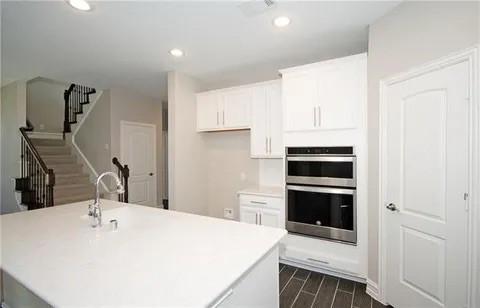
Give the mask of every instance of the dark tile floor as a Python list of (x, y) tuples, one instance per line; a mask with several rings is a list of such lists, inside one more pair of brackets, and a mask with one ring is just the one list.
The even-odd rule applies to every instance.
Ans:
[(386, 307), (369, 296), (365, 291), (367, 285), (352, 281), (318, 273), (298, 268), (280, 263), (279, 268), (280, 272), (279, 276), (280, 290), (280, 308), (289, 307), (299, 308), (377, 308)]

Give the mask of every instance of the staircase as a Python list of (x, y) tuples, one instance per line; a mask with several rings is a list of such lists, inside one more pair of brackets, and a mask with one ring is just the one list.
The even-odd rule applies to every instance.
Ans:
[(94, 185), (90, 183), (89, 176), (83, 172), (83, 166), (77, 162), (76, 157), (71, 152), (70, 146), (66, 145), (65, 141), (60, 139), (47, 139), (31, 138), (32, 142), (48, 168), (53, 170), (55, 175), (54, 198), (54, 205), (58, 205), (80, 201), (90, 200), (94, 198)]
[[(72, 84), (64, 93), (65, 107), (64, 120), (63, 139), (51, 139), (35, 138), (32, 134), (33, 128), (27, 119), (27, 127), (20, 127), (21, 139), (21, 176), (15, 180), (16, 190), (20, 195), (19, 205), (21, 209), (27, 208), (28, 210), (89, 200), (94, 198), (95, 189), (90, 180), (90, 176), (84, 172), (83, 164), (79, 163), (70, 146), (65, 140), (67, 134), (72, 132), (72, 125), (76, 124), (79, 116), (83, 114), (86, 105), (90, 103), (90, 95), (96, 93), (95, 89), (79, 85)], [(112, 162), (125, 188), (125, 192), (117, 197), (120, 202), (128, 202), (128, 184), (129, 170), (127, 165), (121, 165), (117, 158), (113, 158)]]

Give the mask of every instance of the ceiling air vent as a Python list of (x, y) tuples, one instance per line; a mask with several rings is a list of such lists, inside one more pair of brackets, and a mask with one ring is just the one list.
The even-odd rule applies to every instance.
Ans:
[(261, 1), (253, 0), (249, 0), (251, 1), (246, 1), (239, 5), (239, 8), (246, 17), (252, 17), (257, 16), (264, 13), (275, 6), (275, 2), (272, 0), (265, 0)]

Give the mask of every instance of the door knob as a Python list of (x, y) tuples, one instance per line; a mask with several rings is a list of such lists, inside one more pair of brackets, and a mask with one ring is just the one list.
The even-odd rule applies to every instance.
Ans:
[(149, 173), (149, 176), (153, 176), (154, 174), (153, 173)]
[(388, 210), (395, 211), (399, 211), (395, 204), (393, 203), (389, 203), (386, 207)]

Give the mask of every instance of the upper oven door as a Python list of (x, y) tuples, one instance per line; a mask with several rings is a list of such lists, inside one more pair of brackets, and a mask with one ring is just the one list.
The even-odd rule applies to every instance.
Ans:
[(290, 184), (322, 185), (329, 186), (352, 187), (356, 186), (356, 156), (287, 156), (286, 182)]

